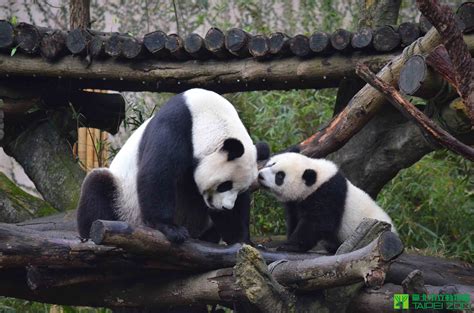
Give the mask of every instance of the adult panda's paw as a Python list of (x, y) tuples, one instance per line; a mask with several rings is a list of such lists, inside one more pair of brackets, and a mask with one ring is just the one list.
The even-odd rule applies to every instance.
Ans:
[(290, 243), (285, 243), (281, 245), (275, 250), (279, 251), (294, 252), (305, 252), (309, 249), (305, 249), (299, 245)]
[(190, 237), (188, 230), (185, 227), (177, 225), (171, 224), (165, 224), (159, 223), (161, 224), (156, 225), (157, 227), (156, 228), (164, 234), (170, 242), (179, 244), (183, 242)]

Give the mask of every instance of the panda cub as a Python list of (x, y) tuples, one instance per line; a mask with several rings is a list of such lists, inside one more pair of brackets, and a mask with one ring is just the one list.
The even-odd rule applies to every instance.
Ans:
[(159, 230), (172, 242), (180, 243), (190, 236), (208, 241), (217, 242), (222, 239), (228, 243), (249, 242), (249, 224), (250, 194), (247, 188), (258, 178), (257, 160), (269, 158), (269, 147), (265, 144), (254, 145), (235, 109), (225, 98), (213, 92), (201, 89), (192, 89), (173, 97), (152, 117), (143, 123), (130, 137), (115, 157), (109, 168), (95, 169), (89, 173), (83, 183), (77, 214), (78, 229), (81, 237), (88, 238), (92, 222), (98, 219), (127, 221), (132, 224), (144, 224)]
[(390, 223), (394, 232), (395, 230), (392, 221), (385, 211), (374, 202), (368, 194), (356, 187), (344, 177), (333, 162), (325, 159), (313, 159), (295, 152), (286, 152), (272, 157), (260, 171), (258, 177), (260, 185), (267, 189), (280, 201), (284, 203), (286, 216), (288, 241), (278, 249), (288, 251), (306, 251), (312, 248), (321, 240), (325, 240), (329, 245), (328, 250), (335, 251), (339, 245), (349, 237), (364, 217), (376, 219)]

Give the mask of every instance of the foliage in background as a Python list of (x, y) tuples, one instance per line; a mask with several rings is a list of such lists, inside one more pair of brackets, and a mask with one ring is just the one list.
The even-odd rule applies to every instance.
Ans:
[[(254, 34), (282, 31), (290, 35), (309, 34), (316, 30), (332, 31), (340, 27), (345, 27), (353, 30), (357, 20), (356, 0), (333, 1), (329, 0), (284, 1), (270, 0), (209, 0), (177, 1), (177, 15), (170, 0), (147, 1), (137, 0), (91, 0), (91, 17), (95, 22), (91, 25), (95, 30), (128, 32), (139, 36), (157, 29), (167, 32), (177, 32), (177, 21), (182, 37), (194, 31), (203, 36), (210, 25), (225, 29), (240, 27)], [(406, 246), (422, 249), (426, 253), (438, 254), (474, 262), (474, 175), (471, 163), (444, 151), (440, 151), (427, 156), (415, 165), (403, 171), (384, 188), (377, 200), (390, 214), (398, 226), (400, 235)], [(279, 151), (308, 137), (330, 119), (335, 98), (335, 90), (307, 91), (254, 92), (225, 95), (235, 105), (254, 140), (264, 140), (270, 143), (274, 152)], [(53, 0), (7, 0), (0, 4), (0, 19), (8, 19), (17, 16), (20, 21), (27, 21), (40, 25), (67, 29), (68, 23), (67, 1)], [(271, 234), (285, 234), (285, 227), (283, 209), (274, 199), (261, 191), (254, 194), (251, 225), (252, 235)], [(116, 150), (124, 143), (129, 134), (169, 98), (171, 94), (127, 93), (127, 119), (122, 130), (112, 146)], [(0, 297), (0, 312), (43, 312), (47, 313), (74, 312), (110, 312), (103, 309), (96, 309), (61, 307), (63, 311), (53, 311), (51, 305)], [(403, 0), (399, 22), (414, 21), (419, 14), (415, 7), (415, 0)], [(439, 1), (457, 7), (462, 0)]]

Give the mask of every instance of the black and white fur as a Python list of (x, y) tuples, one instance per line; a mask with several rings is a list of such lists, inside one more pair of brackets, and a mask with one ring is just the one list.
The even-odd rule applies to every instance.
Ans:
[[(78, 229), (81, 237), (88, 238), (92, 222), (98, 219), (121, 220), (134, 224), (144, 224), (157, 229), (164, 233), (170, 241), (180, 243), (189, 236), (215, 242), (222, 239), (228, 243), (249, 242), (249, 219), (250, 195), (247, 189), (257, 177), (257, 150), (233, 106), (223, 97), (213, 92), (201, 89), (191, 89), (170, 99), (154, 116), (143, 123), (131, 136), (116, 156), (108, 169), (102, 168), (94, 170), (88, 174), (83, 184), (78, 210)], [(268, 157), (269, 151), (267, 145), (257, 145), (263, 153), (262, 159)]]
[(325, 159), (313, 159), (295, 152), (287, 152), (273, 156), (259, 172), (259, 181), (262, 186), (270, 191), (280, 201), (284, 203), (286, 211), (287, 231), (288, 241), (279, 249), (290, 251), (307, 251), (316, 245), (321, 239), (329, 243), (328, 249), (332, 252), (344, 241), (349, 237), (364, 217), (376, 219), (390, 223), (394, 232), (393, 222), (383, 209), (376, 204), (369, 195), (355, 186), (343, 176), (334, 163)]

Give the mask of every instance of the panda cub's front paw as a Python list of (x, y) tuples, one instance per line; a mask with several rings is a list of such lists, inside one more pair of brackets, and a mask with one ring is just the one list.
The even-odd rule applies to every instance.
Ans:
[(156, 225), (156, 228), (164, 234), (170, 242), (179, 244), (183, 242), (190, 237), (188, 230), (184, 227), (178, 225), (161, 223)]

